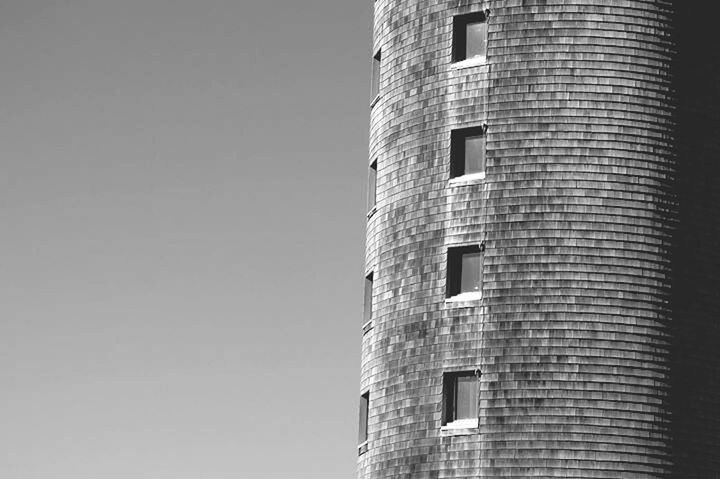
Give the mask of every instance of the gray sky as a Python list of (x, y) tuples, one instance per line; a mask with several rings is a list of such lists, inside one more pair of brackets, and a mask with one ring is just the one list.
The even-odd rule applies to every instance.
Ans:
[(0, 472), (2, 479), (227, 478), (341, 478), (355, 475), (368, 116), (371, 1), (297, 0), (251, 2), (244, 0), (3, 0), (0, 4), (0, 370)]

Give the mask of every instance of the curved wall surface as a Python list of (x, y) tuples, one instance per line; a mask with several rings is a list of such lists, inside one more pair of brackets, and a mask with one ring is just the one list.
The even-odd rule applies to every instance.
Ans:
[[(492, 1), (380, 0), (375, 2), (374, 51), (381, 50), (380, 95), (371, 111), (370, 161), (377, 161), (377, 209), (368, 219), (366, 269), (373, 274), (373, 316), (362, 337), (361, 389), (370, 394), (368, 444), (358, 458), (359, 478), (571, 477), (578, 478), (666, 478), (672, 470), (668, 396), (671, 238), (678, 214), (672, 188), (675, 170), (670, 25), (673, 10), (667, 1), (579, 0)], [(460, 433), (442, 429), (443, 373), (480, 370), (478, 428)], [(446, 302), (447, 248), (485, 244), (481, 300)], [(488, 124), (486, 178), (463, 182), (450, 181), (451, 130)], [(489, 10), (487, 61), (467, 66), (452, 63), (453, 16)]]

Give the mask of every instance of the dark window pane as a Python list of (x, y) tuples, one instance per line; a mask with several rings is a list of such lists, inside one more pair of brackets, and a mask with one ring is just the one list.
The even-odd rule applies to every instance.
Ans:
[(470, 58), (478, 56), (486, 56), (487, 22), (475, 22), (466, 24), (466, 47), (465, 58)]
[(447, 256), (448, 260), (446, 278), (446, 294), (449, 299), (462, 293), (481, 292), (482, 264), (483, 255), (481, 247), (477, 245), (470, 245), (468, 246), (454, 247), (448, 248)]
[(450, 177), (454, 178), (465, 175), (484, 172), (486, 164), (486, 140), (485, 131), (487, 127), (485, 125), (451, 130), (451, 137), (450, 162)]
[(365, 281), (364, 304), (364, 312), (363, 325), (372, 319), (372, 297), (373, 281), (373, 277), (372, 273), (367, 276)]
[(368, 420), (369, 398), (369, 393), (361, 395), (360, 406), (359, 429), (359, 433), (358, 442), (361, 443), (365, 442), (367, 440), (368, 428)]
[(481, 260), (481, 252), (475, 253), (465, 253), (462, 257), (460, 293), (470, 292), (480, 292)]
[(368, 210), (371, 210), (376, 204), (376, 197), (377, 175), (377, 163), (374, 161), (369, 170), (368, 189)]
[(372, 85), (371, 96), (373, 100), (379, 93), (380, 73), (381, 54), (382, 53), (378, 52), (373, 59), (372, 68)]
[(454, 378), (449, 374), (445, 373), (443, 376), (443, 397), (442, 426), (454, 420), (454, 411), (455, 407), (454, 400), (455, 385)]
[(485, 167), (484, 136), (480, 135), (481, 136), (470, 136), (465, 138), (465, 162), (464, 174), (469, 174), (483, 172)]
[(478, 418), (478, 413), (477, 401), (478, 395), (478, 380), (473, 376), (459, 376), (456, 380), (455, 401), (456, 399), (455, 410), (455, 419), (459, 419)]

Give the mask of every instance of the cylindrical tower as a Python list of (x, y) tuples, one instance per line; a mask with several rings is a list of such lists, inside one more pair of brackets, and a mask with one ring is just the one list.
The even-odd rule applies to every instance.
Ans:
[(660, 0), (376, 0), (373, 52), (378, 92), (372, 103), (369, 166), (377, 196), (368, 215), (366, 267), (366, 314), (362, 332), (360, 478), (498, 478), (504, 477), (665, 478), (673, 471), (669, 394), (671, 242), (678, 212), (672, 191), (674, 175), (671, 3)]

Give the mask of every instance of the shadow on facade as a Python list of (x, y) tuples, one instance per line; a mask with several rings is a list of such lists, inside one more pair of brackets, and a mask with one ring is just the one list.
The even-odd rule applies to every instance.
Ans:
[(679, 219), (673, 247), (673, 270), (672, 293), (674, 346), (673, 350), (672, 417), (676, 469), (673, 477), (685, 479), (693, 478), (714, 479), (720, 477), (720, 340), (720, 159), (720, 56), (718, 52), (718, 29), (713, 15), (705, 15), (683, 2), (675, 1), (675, 32), (678, 49), (674, 71), (678, 100), (677, 117), (677, 143), (678, 165), (676, 190), (679, 202)]

